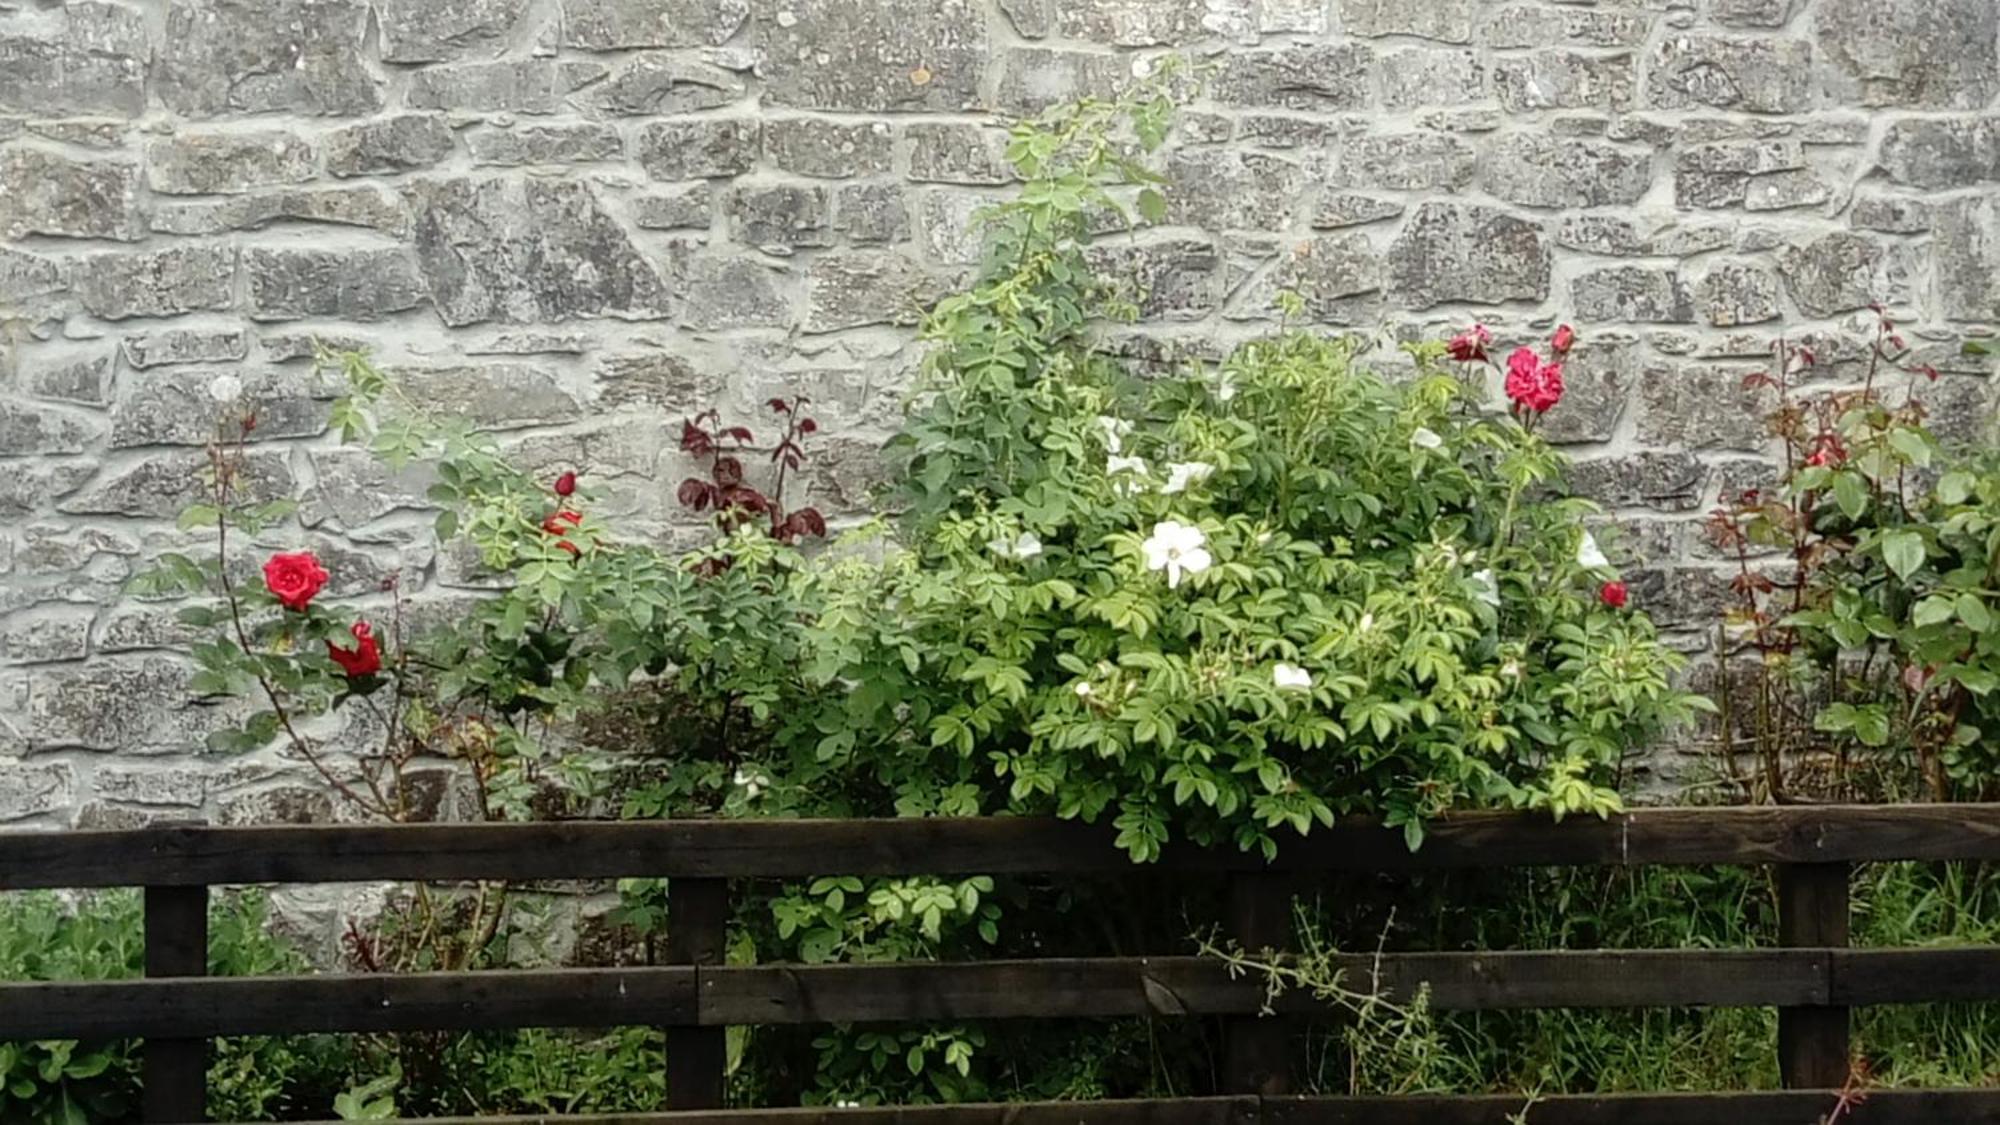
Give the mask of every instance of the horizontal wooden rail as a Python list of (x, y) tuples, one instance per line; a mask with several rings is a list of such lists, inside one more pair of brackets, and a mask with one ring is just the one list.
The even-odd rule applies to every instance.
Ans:
[[(1285, 1097), (1228, 1097), (841, 1108), (754, 1109), (577, 1117), (535, 1116), (422, 1119), (421, 1125), (1513, 1125), (1525, 1110), (1528, 1125), (1819, 1125), (1841, 1100), (1835, 1089), (1771, 1092), (1562, 1095), (1529, 1099), (1521, 1096)], [(1875, 1090), (1841, 1117), (1841, 1125), (2000, 1125), (2000, 1090), (1989, 1089)], [(420, 1125), (413, 1121), (385, 1125)]]
[[(182, 827), (52, 833), (0, 833), (0, 889), (412, 880), (564, 880), (623, 877), (799, 877), (825, 874), (1128, 873), (1132, 866), (1104, 827), (1032, 817), (853, 820), (747, 820), (378, 826)], [(1419, 851), (1410, 852), (1399, 833), (1354, 820), (1283, 843), (1271, 870), (1380, 873), (1499, 867), (1741, 864), (2000, 859), (2000, 804), (1640, 810), (1606, 820), (1567, 820), (1508, 813), (1463, 814), (1433, 822)], [(1161, 865), (1178, 870), (1263, 870), (1262, 857), (1230, 849), (1170, 848)]]
[[(1210, 958), (1170, 957), (835, 965), (698, 966), (224, 978), (186, 978), (0, 985), (0, 1040), (143, 1036), (188, 1039), (225, 1035), (634, 1025), (721, 1026), (846, 1022), (1253, 1014), (1266, 1002), (1265, 981)], [(1818, 1006), (2000, 1000), (2000, 946), (1961, 949), (1552, 951), (1354, 955), (1339, 959), (1345, 989), (1397, 999), (1428, 986), (1431, 1006), (1443, 1010), (1558, 1008)], [(1326, 1010), (1307, 990), (1291, 988), (1272, 1003), (1282, 1013)]]

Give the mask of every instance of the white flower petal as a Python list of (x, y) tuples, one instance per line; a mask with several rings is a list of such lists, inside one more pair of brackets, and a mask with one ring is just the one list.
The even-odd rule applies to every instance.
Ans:
[(1577, 563), (1585, 569), (1596, 569), (1610, 566), (1609, 560), (1602, 552), (1591, 533), (1585, 531), (1577, 553)]
[(1483, 569), (1470, 576), (1475, 588), (1475, 596), (1481, 601), (1497, 608), (1501, 603), (1500, 595), (1494, 573), (1491, 569)]
[(1031, 530), (1021, 534), (1012, 546), (1014, 557), (1023, 560), (1034, 558), (1043, 552), (1043, 544)]
[(1174, 494), (1182, 492), (1191, 485), (1206, 480), (1214, 471), (1214, 465), (1201, 462), (1181, 462), (1168, 464), (1169, 482), (1162, 488), (1163, 493)]
[(1131, 422), (1106, 415), (1100, 415), (1095, 419), (1104, 432), (1109, 453), (1116, 454), (1122, 452), (1122, 439), (1132, 432), (1133, 426)]
[(1279, 690), (1298, 691), (1309, 691), (1312, 685), (1312, 677), (1305, 669), (1288, 663), (1280, 662), (1273, 667), (1274, 684)]
[(242, 394), (243, 386), (240, 378), (229, 374), (221, 374), (212, 379), (208, 386), (208, 393), (215, 402), (226, 405), (236, 402)]
[(1413, 446), (1425, 449), (1435, 450), (1442, 447), (1444, 440), (1440, 435), (1426, 427), (1420, 427), (1412, 433), (1410, 441)]

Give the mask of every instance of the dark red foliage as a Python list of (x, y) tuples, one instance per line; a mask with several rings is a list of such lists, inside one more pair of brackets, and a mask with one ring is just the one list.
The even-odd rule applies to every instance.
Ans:
[[(739, 527), (758, 517), (767, 520), (770, 535), (789, 544), (807, 536), (824, 537), (827, 523), (815, 508), (788, 511), (783, 500), (789, 475), (803, 469), (808, 457), (802, 439), (818, 431), (817, 421), (801, 413), (808, 400), (803, 396), (771, 398), (765, 405), (786, 420), (786, 429), (769, 454), (769, 461), (778, 468), (769, 491), (750, 485), (742, 454), (751, 447), (755, 437), (746, 426), (722, 426), (719, 411), (709, 410), (684, 421), (680, 449), (708, 462), (706, 475), (686, 478), (676, 492), (681, 505), (698, 512), (716, 512), (724, 527)], [(697, 573), (718, 573), (731, 563), (711, 559), (696, 567)]]

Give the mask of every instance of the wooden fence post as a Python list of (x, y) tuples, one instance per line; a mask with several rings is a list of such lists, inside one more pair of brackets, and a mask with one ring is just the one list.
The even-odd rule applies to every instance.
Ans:
[[(144, 889), (144, 969), (146, 977), (197, 977), (206, 975), (208, 929), (207, 912), (209, 895), (207, 886), (149, 886)], [(142, 1046), (142, 1119), (145, 1125), (178, 1125), (206, 1121), (207, 1040), (203, 1039), (152, 1039)]]
[[(1846, 947), (1849, 942), (1849, 892), (1850, 864), (1844, 863), (1778, 865), (1776, 872), (1780, 945), (1788, 947)], [(1817, 1006), (1779, 1009), (1778, 1047), (1782, 1084), (1788, 1089), (1842, 1088), (1850, 1072), (1849, 1008)]]
[[(1291, 1092), (1290, 1045), (1293, 1020), (1275, 1015), (1251, 1015), (1225, 1017), (1224, 1093), (1280, 1096)], [(1292, 879), (1274, 872), (1245, 872), (1229, 876), (1227, 918), (1230, 935), (1250, 957), (1264, 950), (1283, 951), (1290, 947), (1292, 935)]]
[[(717, 878), (672, 878), (668, 885), (668, 927), (665, 952), (668, 963), (702, 965), (723, 963), (730, 910), (727, 879)], [(717, 1109), (723, 1106), (727, 1059), (724, 1027), (692, 1027), (667, 1027), (665, 1037), (668, 1110)]]

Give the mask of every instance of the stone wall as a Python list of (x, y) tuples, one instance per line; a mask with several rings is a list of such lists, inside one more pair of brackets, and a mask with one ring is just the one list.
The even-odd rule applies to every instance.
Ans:
[(496, 427), (533, 464), (579, 468), (614, 491), (610, 514), (668, 536), (677, 532), (668, 423), (711, 403), (742, 411), (783, 387), (814, 396), (834, 451), (811, 482), (822, 507), (855, 513), (913, 355), (906, 325), (972, 255), (969, 215), (1008, 183), (996, 120), (1120, 84), (1159, 52), (1187, 49), (1216, 63), (1207, 94), (1177, 128), (1168, 226), (1111, 242), (1107, 257), (1151, 285), (1144, 337), (1207, 346), (1267, 329), (1276, 291), (1297, 288), (1326, 325), (1430, 333), (1483, 317), (1511, 344), (1571, 319), (1586, 333), (1554, 431), (1575, 446), (1580, 486), (1615, 509), (1648, 561), (1639, 602), (1676, 626), (1700, 624), (1720, 589), (1697, 524), (1720, 490), (1768, 477), (1757, 416), (1739, 386), (1780, 329), (1817, 335), (1822, 355), (1854, 374), (1853, 312), (1882, 299), (1946, 375), (1933, 392), (1948, 428), (1967, 433), (1993, 402), (1987, 371), (1959, 357), (1959, 338), (2000, 317), (2000, 6), (1985, 0), (0, 0), (0, 760), (0, 824), (103, 825), (198, 814), (234, 820), (327, 815), (327, 800), (281, 757), (198, 758), (208, 713), (186, 705), (171, 607), (120, 593), (145, 556), (185, 541), (174, 529), (212, 412), (209, 381), (233, 372), (260, 404), (253, 479), (304, 504), (280, 542), (310, 544), (332, 563), (338, 596), (367, 598), (392, 571), (432, 606), (474, 594), (471, 567), (430, 539), (420, 480), (390, 475), (326, 434), (329, 389), (312, 377), (311, 340), (368, 345), (428, 400)]

